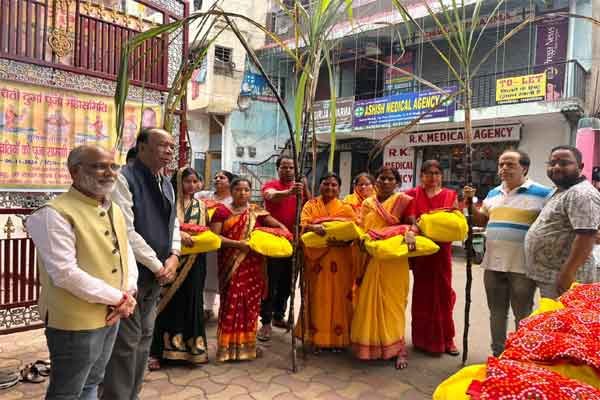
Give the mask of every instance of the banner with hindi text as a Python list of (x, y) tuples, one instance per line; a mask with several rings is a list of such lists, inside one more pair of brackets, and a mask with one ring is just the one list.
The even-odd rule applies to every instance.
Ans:
[[(93, 144), (112, 150), (116, 142), (115, 119), (115, 109), (112, 97), (90, 95), (73, 91), (2, 81), (0, 85), (0, 186), (1, 190), (26, 191), (57, 191), (64, 190), (72, 183), (66, 164), (68, 154), (72, 148), (84, 144)], [(159, 105), (128, 102), (126, 106), (123, 138), (121, 152), (116, 156), (121, 160), (125, 152), (134, 145), (136, 137), (141, 127), (158, 125), (161, 120), (161, 109)]]

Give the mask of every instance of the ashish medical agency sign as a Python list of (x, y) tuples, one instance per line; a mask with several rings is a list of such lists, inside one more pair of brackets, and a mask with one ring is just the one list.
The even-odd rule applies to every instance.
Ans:
[[(465, 136), (464, 129), (449, 129), (415, 133), (408, 134), (408, 141), (407, 146), (416, 147), (421, 146), (465, 144)], [(502, 142), (506, 141), (513, 142), (520, 140), (521, 127), (520, 123), (515, 125), (492, 126), (478, 127), (473, 127), (473, 143), (479, 143)]]
[[(452, 100), (448, 100), (445, 95), (431, 91), (404, 93), (388, 96), (370, 99), (355, 101), (354, 106), (353, 128), (356, 130), (382, 128), (403, 125), (423, 114), (428, 113), (423, 119), (442, 118), (446, 118), (454, 116), (455, 104)], [(456, 86), (444, 88), (447, 93), (452, 93), (456, 91)]]
[(499, 79), (496, 82), (496, 104), (510, 104), (545, 100), (546, 96), (546, 72), (543, 73), (521, 76)]

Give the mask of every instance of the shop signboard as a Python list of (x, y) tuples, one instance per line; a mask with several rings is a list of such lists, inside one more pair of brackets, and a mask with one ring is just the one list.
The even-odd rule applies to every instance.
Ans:
[[(545, 72), (547, 77), (546, 95), (546, 100), (551, 101), (557, 100), (564, 96), (564, 90), (566, 70), (567, 49), (569, 25), (569, 19), (563, 15), (550, 16), (541, 20), (536, 23), (536, 40), (535, 63), (537, 66), (534, 72)], [(570, 9), (566, 8), (556, 11), (568, 13)]]
[[(453, 117), (455, 110), (455, 102), (452, 100), (448, 100), (443, 104), (441, 104), (447, 96), (436, 91), (423, 91), (421, 92), (412, 92), (386, 96), (377, 98), (355, 101), (354, 110), (353, 128), (356, 130), (366, 129), (383, 128), (403, 125), (429, 111), (428, 115), (422, 119), (442, 118)], [(456, 86), (441, 88), (450, 94), (456, 91)]]
[(414, 149), (408, 145), (407, 136), (403, 134), (391, 141), (384, 149), (383, 164), (398, 170), (401, 179), (399, 187), (402, 191), (414, 187)]
[[(384, 86), (384, 92), (388, 93), (404, 89), (409, 88), (413, 81), (412, 76), (391, 67), (385, 67)], [(414, 73), (414, 66), (415, 52), (411, 50), (406, 50), (400, 55), (390, 55), (387, 61), (391, 66), (396, 67), (410, 73)]]
[[(65, 190), (72, 183), (67, 167), (67, 157), (72, 148), (85, 144), (92, 144), (108, 149), (113, 149), (116, 141), (116, 117), (113, 98), (64, 90), (3, 81), (0, 86), (0, 186), (3, 190), (26, 191), (39, 190), (46, 191)], [(140, 128), (156, 126), (161, 119), (161, 106), (128, 102), (125, 107), (124, 128), (121, 144), (120, 161), (124, 159), (125, 152), (134, 144)]]
[(498, 79), (496, 81), (496, 104), (511, 104), (545, 100), (546, 96), (546, 72), (541, 73), (521, 76)]
[[(424, 132), (419, 132), (407, 134), (407, 146), (412, 147), (429, 146), (446, 145), (461, 144), (465, 143), (465, 136), (464, 129), (452, 129), (436, 130)], [(521, 129), (521, 124), (515, 124), (513, 125), (503, 125), (493, 126), (473, 127), (473, 143), (511, 142), (520, 141)]]
[[(336, 133), (344, 133), (351, 132), (352, 128), (352, 121), (354, 98), (352, 97), (342, 97), (336, 99)], [(325, 101), (318, 101), (313, 104), (313, 112), (315, 127), (315, 134), (329, 133), (331, 130), (330, 99)]]

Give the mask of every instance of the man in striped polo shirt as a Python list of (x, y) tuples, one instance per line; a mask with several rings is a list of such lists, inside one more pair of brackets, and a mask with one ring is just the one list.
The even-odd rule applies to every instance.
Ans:
[[(526, 276), (524, 241), (528, 229), (535, 220), (549, 197), (551, 189), (534, 182), (526, 177), (531, 162), (529, 157), (523, 150), (506, 150), (500, 157), (498, 164), (498, 174), (503, 183), (489, 192), (480, 209), (472, 208), (473, 221), (476, 226), (487, 226), (486, 251), (481, 265), (484, 269), (484, 283), (490, 315), (490, 324), (493, 354), (497, 356), (503, 351), (506, 335), (509, 306), (512, 308), (516, 325), (531, 313), (536, 286), (535, 282)], [(474, 196), (474, 188), (466, 187), (464, 192), (466, 198)]]

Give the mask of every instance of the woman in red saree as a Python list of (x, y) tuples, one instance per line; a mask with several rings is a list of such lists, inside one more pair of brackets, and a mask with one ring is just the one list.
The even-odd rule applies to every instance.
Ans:
[(232, 202), (231, 207), (219, 206), (211, 219), (211, 229), (222, 237), (222, 245), (218, 257), (218, 270), (220, 294), (221, 299), (218, 318), (217, 340), (218, 344), (216, 357), (217, 361), (240, 360), (251, 360), (257, 357), (256, 337), (257, 325), (261, 299), (266, 292), (265, 258), (250, 249), (247, 242), (254, 227), (264, 226), (287, 229), (266, 211), (249, 203), (251, 192), (251, 182), (244, 178), (236, 178), (231, 184)]
[[(412, 344), (419, 349), (434, 354), (446, 353), (455, 356), (459, 354), (454, 341), (455, 331), (453, 319), (453, 309), (456, 298), (455, 292), (452, 288), (452, 256), (451, 243), (438, 243), (440, 250), (433, 255), (413, 258), (413, 274), (414, 278), (412, 304)], [(406, 192), (410, 196), (414, 198), (416, 217), (433, 210), (445, 208), (457, 208), (457, 192), (442, 187), (442, 170), (438, 160), (428, 160), (423, 163), (421, 170), (421, 179), (422, 185)]]

